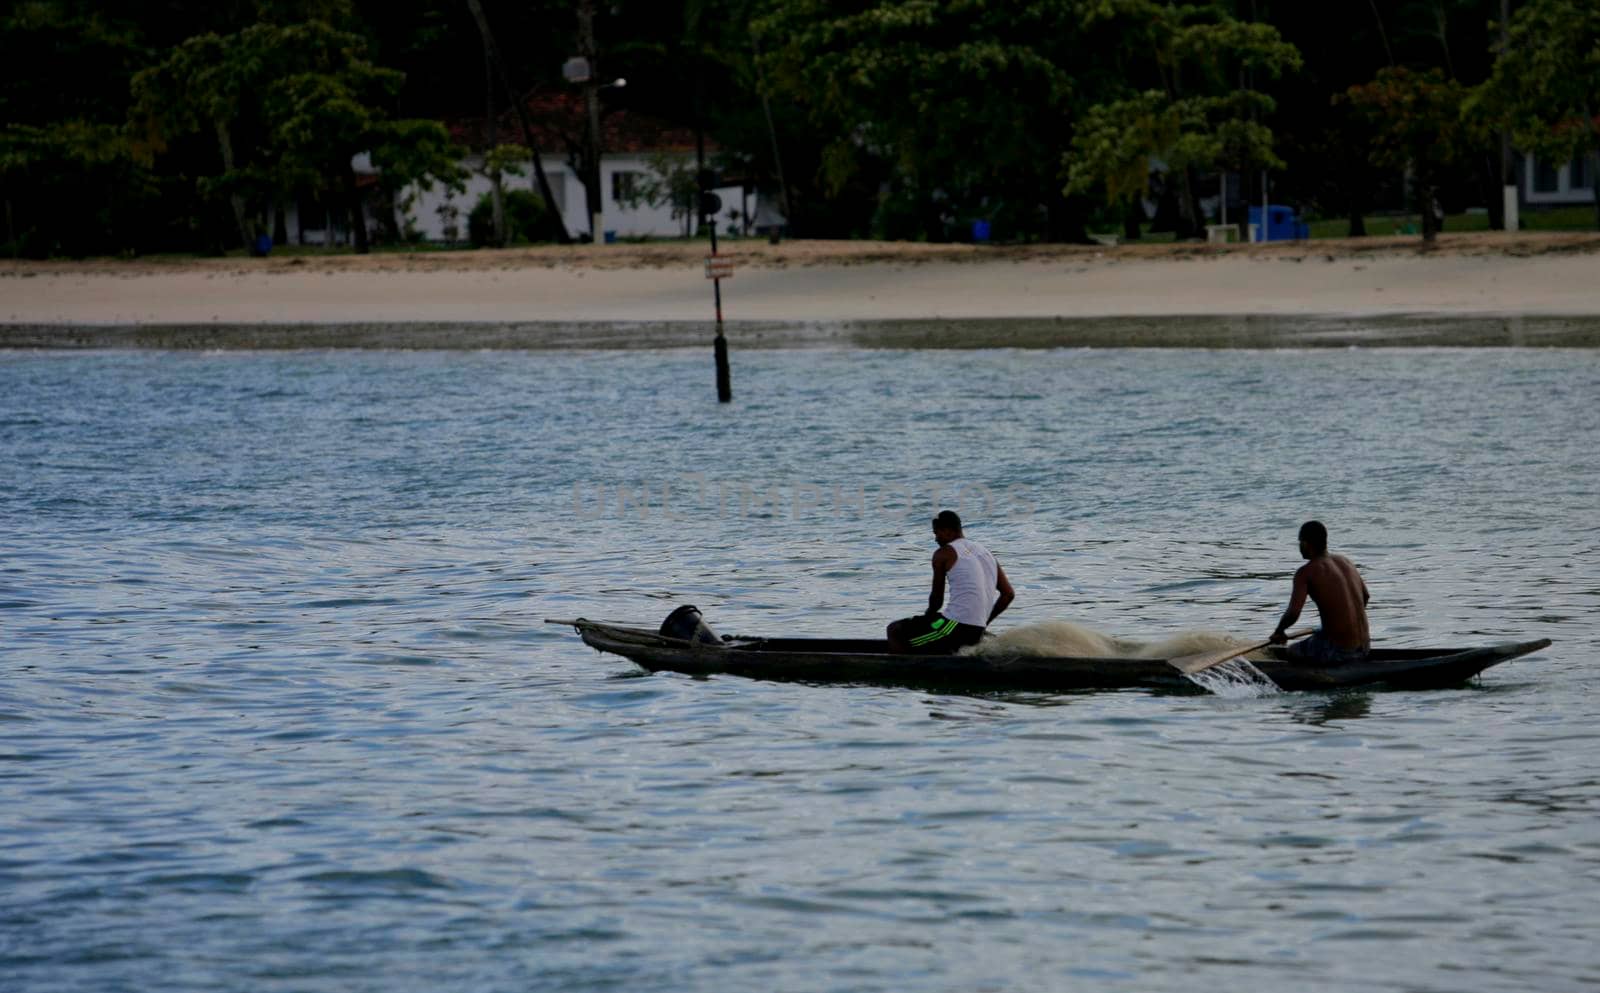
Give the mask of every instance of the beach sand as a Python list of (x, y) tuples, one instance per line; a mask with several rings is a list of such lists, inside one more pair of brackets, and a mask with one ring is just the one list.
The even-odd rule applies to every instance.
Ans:
[[(890, 346), (1103, 344), (1202, 345), (1437, 343), (1600, 344), (1600, 235), (1596, 234), (1446, 234), (1430, 249), (1413, 237), (1336, 240), (1262, 245), (983, 246), (848, 242), (724, 242), (737, 274), (722, 283), (724, 312), (735, 343), (782, 347), (842, 343)], [(703, 275), (704, 244), (664, 243), (404, 254), (72, 262), (0, 262), (0, 347), (659, 347), (703, 342), (713, 316), (711, 283)], [(949, 319), (962, 319), (965, 330), (949, 338)]]

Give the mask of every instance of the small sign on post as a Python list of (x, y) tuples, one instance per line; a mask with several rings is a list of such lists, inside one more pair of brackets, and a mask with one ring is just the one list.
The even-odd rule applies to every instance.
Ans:
[(705, 257), (705, 278), (715, 280), (732, 278), (734, 274), (734, 263), (732, 257), (712, 256)]

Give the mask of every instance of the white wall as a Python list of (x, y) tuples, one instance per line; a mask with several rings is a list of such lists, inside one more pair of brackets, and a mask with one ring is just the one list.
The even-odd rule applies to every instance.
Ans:
[[(491, 184), (488, 178), (475, 171), (481, 164), (481, 158), (470, 158), (461, 163), (469, 172), (463, 192), (455, 193), (436, 183), (431, 188), (409, 187), (397, 201), (402, 231), (409, 225), (430, 242), (468, 241), (468, 216), (481, 197), (490, 191)], [(582, 185), (575, 180), (561, 160), (545, 157), (543, 164), (559, 209), (582, 199)], [(502, 178), (502, 189), (519, 189), (539, 192), (530, 165), (524, 165), (525, 176), (507, 175)], [(440, 209), (448, 205), (458, 211), (453, 221), (447, 219)], [(452, 238), (447, 236), (447, 227), (453, 223), (456, 229)], [(581, 203), (576, 212), (582, 215)]]
[[(620, 172), (652, 173), (649, 155), (607, 155), (602, 157), (601, 176), (603, 206), (602, 231), (614, 231), (618, 237), (681, 237), (684, 233), (684, 219), (673, 217), (670, 205), (626, 207), (613, 200), (613, 175)], [(446, 221), (439, 208), (448, 205), (457, 208), (455, 241), (465, 242), (468, 238), (467, 219), (474, 205), (492, 188), (488, 179), (473, 170), (462, 193), (454, 194), (436, 184), (430, 191), (412, 187), (401, 198), (402, 230), (408, 222), (428, 241), (446, 242)], [(565, 226), (575, 237), (587, 235), (590, 229), (584, 185), (564, 158), (545, 156), (542, 161)], [(718, 214), (719, 229), (727, 229), (729, 209), (743, 209), (739, 187), (720, 189), (724, 209)], [(530, 165), (523, 176), (505, 176), (502, 181), (504, 189), (538, 190)], [(471, 171), (481, 164), (481, 159), (468, 159), (462, 163)], [(755, 211), (755, 197), (751, 197), (750, 210)], [(692, 162), (692, 156), (684, 156), (685, 162)], [(406, 197), (412, 198), (407, 209)]]
[[(680, 237), (685, 234), (685, 220), (681, 217), (673, 218), (671, 205), (652, 206), (643, 202), (634, 207), (623, 206), (613, 198), (614, 179), (618, 173), (634, 173), (645, 179), (654, 179), (654, 171), (648, 158), (640, 155), (609, 155), (602, 158), (601, 179), (603, 206), (603, 231), (613, 231), (619, 237), (665, 236)], [(589, 223), (585, 220), (577, 230), (588, 231)]]

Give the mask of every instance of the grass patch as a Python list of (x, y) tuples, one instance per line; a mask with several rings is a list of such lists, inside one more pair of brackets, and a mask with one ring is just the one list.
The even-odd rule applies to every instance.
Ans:
[[(1593, 205), (1573, 205), (1550, 208), (1524, 208), (1520, 213), (1520, 228), (1527, 231), (1591, 231), (1596, 229), (1596, 217)], [(1372, 214), (1365, 217), (1367, 235), (1421, 234), (1420, 217), (1416, 214)], [(1488, 213), (1447, 214), (1442, 229), (1444, 233), (1459, 233), (1491, 230)], [(1350, 236), (1348, 218), (1331, 218), (1309, 222), (1310, 238), (1342, 238)]]
[[(1521, 231), (1596, 231), (1595, 207), (1588, 204), (1556, 207), (1524, 208), (1520, 214)], [(1386, 213), (1365, 215), (1366, 233), (1370, 236), (1386, 236), (1400, 234), (1421, 235), (1420, 218), (1417, 214)], [(1464, 233), (1490, 230), (1490, 220), (1486, 211), (1446, 215), (1443, 233)], [(1346, 217), (1311, 220), (1308, 225), (1310, 239), (1349, 238), (1349, 223)], [(1169, 243), (1175, 240), (1171, 232), (1154, 233), (1146, 230), (1140, 243), (1151, 244)], [(1122, 228), (1104, 225), (1090, 228), (1096, 234), (1121, 236)]]

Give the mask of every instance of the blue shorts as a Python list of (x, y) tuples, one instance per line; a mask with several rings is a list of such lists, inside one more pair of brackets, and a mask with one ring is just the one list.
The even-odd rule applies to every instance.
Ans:
[(1318, 629), (1313, 634), (1301, 641), (1287, 646), (1287, 653), (1292, 659), (1330, 664), (1338, 664), (1363, 661), (1368, 657), (1369, 651), (1365, 649), (1344, 649), (1333, 644), (1322, 630)]

